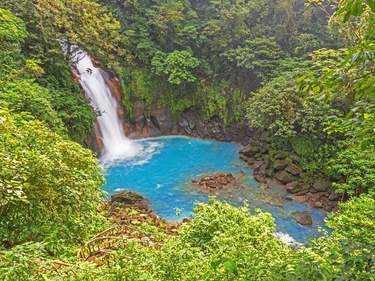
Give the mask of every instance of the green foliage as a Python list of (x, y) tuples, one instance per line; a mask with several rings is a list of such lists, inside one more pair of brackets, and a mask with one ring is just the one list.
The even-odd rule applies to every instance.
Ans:
[(89, 135), (91, 134), (92, 128), (96, 117), (86, 99), (78, 88), (73, 90), (61, 88), (57, 90), (49, 88), (51, 105), (62, 122), (63, 122), (67, 132), (71, 139), (81, 144), (85, 144)]
[(273, 73), (278, 66), (279, 62), (283, 55), (281, 49), (278, 44), (274, 38), (263, 37), (259, 37), (254, 40), (246, 40), (242, 46), (235, 48), (237, 49), (230, 50), (225, 53), (226, 58), (231, 62), (235, 62), (236, 66), (250, 70), (254, 72), (259, 81), (266, 81), (271, 78)]
[(193, 57), (191, 53), (187, 51), (173, 51), (172, 53), (166, 54), (162, 52), (157, 52), (152, 60), (151, 64), (155, 73), (159, 75), (163, 74), (167, 76), (169, 83), (179, 85), (183, 83), (194, 82), (198, 79), (193, 75), (192, 71), (199, 65), (199, 61), (197, 58)]
[(295, 40), (294, 53), (299, 56), (308, 54), (313, 51), (319, 49), (322, 45), (322, 44), (319, 39), (315, 35), (307, 33), (302, 33), (297, 36), (296, 36)]
[[(272, 217), (268, 214), (260, 212), (253, 216), (248, 215), (248, 208), (244, 207), (239, 209), (233, 207), (228, 204), (212, 201), (208, 204), (198, 205), (195, 210), (194, 220), (190, 223), (185, 225), (177, 237), (172, 237), (160, 248), (148, 248), (132, 243), (127, 247), (118, 251), (114, 256), (114, 266), (104, 266), (98, 269), (90, 269), (80, 266), (73, 267), (74, 271), (70, 269), (66, 280), (281, 280), (275, 278), (274, 274), (282, 263), (292, 252), (287, 246), (273, 236), (275, 226)], [(58, 278), (49, 276), (49, 280), (58, 280)]]
[(332, 112), (329, 105), (322, 103), (318, 100), (307, 97), (299, 91), (295, 82), (297, 78), (303, 70), (290, 73), (285, 73), (281, 76), (272, 80), (258, 91), (254, 93), (247, 103), (247, 116), (250, 126), (254, 128), (265, 128), (270, 131), (273, 136), (287, 139), (299, 135), (309, 138), (324, 139), (325, 135), (323, 131), (324, 127), (324, 122)]
[(223, 83), (217, 86), (205, 85), (201, 85), (200, 91), (204, 92), (201, 95), (204, 101), (203, 106), (203, 111), (205, 114), (205, 119), (209, 119), (215, 116), (219, 116), (226, 124), (228, 120), (228, 99), (226, 93), (228, 89), (227, 85)]
[[(205, 116), (227, 115), (221, 120), (235, 120), (243, 116), (242, 109), (243, 98), (251, 90), (255, 90), (263, 83), (285, 71), (289, 71), (299, 63), (298, 58), (319, 47), (327, 45), (334, 46), (327, 25), (327, 17), (317, 8), (313, 8), (307, 13), (302, 1), (277, 1), (273, 3), (263, 0), (244, 1), (240, 0), (228, 1), (194, 1), (186, 0), (170, 1), (166, 0), (160, 1), (143, 0), (135, 1), (126, 0), (122, 1), (109, 0), (100, 2), (108, 7), (122, 24), (121, 37), (121, 44), (128, 54), (128, 61), (119, 63), (119, 67), (126, 70), (131, 64), (143, 69), (152, 69), (157, 75), (147, 77), (158, 82), (148, 81), (138, 88), (141, 93), (136, 93), (137, 89), (132, 89), (132, 96), (142, 96), (145, 91), (154, 103), (164, 103), (165, 98), (170, 101), (168, 105), (181, 111), (185, 104), (186, 99), (190, 99), (191, 107)], [(223, 82), (230, 89), (225, 95), (215, 89)], [(140, 84), (139, 76), (135, 75), (127, 80), (128, 84)], [(200, 103), (209, 100), (213, 102), (208, 102), (211, 108), (207, 109)], [(225, 106), (224, 99), (230, 100)], [(208, 84), (212, 85), (212, 89), (208, 90)], [(241, 96), (241, 98), (232, 98), (232, 96)], [(160, 93), (167, 93), (167, 97)], [(205, 97), (207, 92), (210, 97)]]
[(26, 243), (14, 247), (10, 250), (6, 251), (0, 251), (0, 275), (4, 281), (27, 280), (35, 280), (33, 275), (29, 273), (35, 272), (39, 267), (36, 261), (40, 261), (40, 258), (45, 255), (44, 250), (44, 245), (40, 243)]
[(20, 47), (24, 41), (27, 35), (26, 29), (23, 21), (10, 12), (6, 10), (0, 8), (0, 75), (3, 76), (7, 74), (14, 68), (18, 65), (21, 56), (20, 51)]
[(17, 112), (28, 112), (35, 116), (37, 119), (45, 121), (51, 129), (64, 134), (64, 126), (58, 115), (52, 107), (51, 102), (52, 97), (47, 89), (42, 87), (31, 80), (17, 80), (17, 81), (5, 84), (4, 86), (0, 86), (0, 103), (4, 104), (9, 108)]
[[(195, 1), (107, 0), (101, 5), (94, 1), (8, 0), (0, 4), (0, 18), (0, 240), (0, 280), (7, 280), (295, 280), (371, 280), (374, 275), (374, 188), (375, 182), (374, 121), (374, 1), (342, 0), (335, 13), (325, 1), (308, 1), (313, 8), (305, 11), (303, 1), (230, 0), (216, 1)], [(252, 216), (246, 207), (237, 209), (227, 204), (214, 201), (196, 206), (192, 222), (185, 224), (176, 236), (170, 236), (164, 244), (154, 248), (131, 242), (125, 247), (113, 252), (113, 263), (99, 267), (74, 259), (73, 254), (77, 246), (106, 223), (98, 210), (103, 195), (99, 188), (103, 181), (99, 166), (92, 153), (66, 138), (66, 131), (72, 139), (84, 143), (95, 117), (71, 77), (59, 40), (66, 42), (69, 48), (78, 45), (103, 62), (115, 64), (121, 77), (125, 94), (124, 103), (134, 111), (133, 104), (140, 99), (148, 105), (159, 103), (178, 114), (189, 108), (199, 109), (204, 119), (218, 117), (225, 123), (241, 120), (244, 100), (250, 91), (246, 112), (250, 126), (270, 131), (272, 144), (300, 155), (304, 170), (326, 172), (340, 196), (351, 200), (340, 205), (340, 213), (329, 216), (327, 223), (333, 231), (297, 250), (292, 250), (273, 236), (275, 225), (271, 214), (259, 212)], [(346, 44), (344, 49), (315, 49), (333, 46), (326, 22), (331, 13), (332, 30), (340, 32)], [(53, 257), (69, 258), (72, 263), (57, 267)], [(103, 5), (107, 6), (116, 16), (116, 21)], [(305, 61), (312, 51), (312, 62)], [(143, 230), (158, 231), (145, 225)]]
[(52, 62), (57, 58), (61, 52), (61, 48), (59, 44), (60, 39), (70, 45), (79, 45), (89, 53), (96, 55), (104, 60), (108, 59), (108, 56), (117, 54), (117, 44), (119, 40), (119, 32), (120, 25), (102, 6), (92, 1), (87, 0), (83, 1), (74, 0), (69, 2), (63, 1), (54, 1), (54, 2), (43, 0), (34, 1), (28, 0), (10, 0), (0, 5), (9, 9), (18, 15), (22, 17), (26, 24), (30, 36), (26, 43), (30, 48), (33, 55), (46, 62)]
[(0, 39), (3, 43), (5, 41), (7, 42), (11, 42), (17, 44), (23, 43), (23, 42), (27, 35), (25, 27), (24, 22), (9, 11), (2, 9), (0, 9), (0, 17), (1, 21), (0, 32)]
[(365, 192), (374, 195), (375, 193), (375, 156), (373, 147), (363, 147), (357, 143), (353, 143), (348, 140), (341, 145), (340, 150), (335, 157), (328, 161), (328, 167), (330, 175), (335, 179), (334, 187), (338, 193), (345, 194), (352, 196)]
[(290, 275), (288, 280), (371, 280), (374, 275), (374, 259), (373, 254), (375, 247), (373, 236), (375, 229), (375, 200), (368, 196), (362, 196), (340, 205), (341, 211), (337, 214), (331, 216), (326, 223), (332, 228), (333, 233), (314, 240), (310, 248), (305, 250), (299, 251), (292, 261), (289, 261), (288, 266)]
[(1, 168), (0, 179), (0, 212), (1, 216), (0, 225), (0, 240), (11, 245), (17, 244), (25, 241), (48, 241), (49, 250), (55, 253), (65, 242), (76, 243), (80, 242), (102, 217), (97, 211), (101, 198), (100, 186), (103, 182), (100, 169), (91, 152), (70, 141), (64, 139), (55, 133), (48, 130), (44, 124), (28, 115), (10, 115), (7, 110), (1, 109), (0, 139), (0, 164)]

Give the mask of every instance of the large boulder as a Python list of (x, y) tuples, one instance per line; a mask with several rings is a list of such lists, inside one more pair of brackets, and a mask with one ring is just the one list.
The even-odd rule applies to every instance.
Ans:
[(286, 190), (290, 193), (294, 193), (292, 194), (299, 192), (301, 190), (301, 186), (299, 182), (297, 181), (293, 181), (291, 182), (286, 185)]
[(111, 196), (110, 202), (112, 205), (115, 204), (120, 204), (124, 207), (132, 207), (137, 208), (143, 210), (149, 210), (149, 202), (141, 195), (135, 192), (131, 191), (123, 191), (118, 193)]
[(246, 156), (251, 157), (255, 155), (261, 151), (260, 147), (259, 147), (255, 145), (250, 144), (241, 149), (240, 154), (242, 154)]
[(281, 171), (280, 171), (275, 174), (275, 178), (284, 184), (287, 184), (291, 182), (295, 179), (295, 177), (287, 172), (288, 171), (283, 170)]
[(295, 164), (291, 164), (287, 166), (286, 171), (295, 176), (299, 176), (302, 172), (301, 168)]
[(277, 159), (279, 160), (275, 160), (273, 164), (273, 168), (278, 171), (281, 170), (285, 169), (288, 165), (288, 161), (284, 159)]
[(291, 214), (292, 216), (298, 224), (304, 225), (306, 226), (314, 224), (311, 216), (309, 212), (305, 211), (301, 212), (297, 211)]

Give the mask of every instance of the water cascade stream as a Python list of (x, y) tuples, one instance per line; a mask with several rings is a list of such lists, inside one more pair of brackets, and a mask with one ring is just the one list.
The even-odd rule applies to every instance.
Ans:
[(101, 159), (104, 162), (113, 161), (121, 159), (128, 159), (133, 157), (138, 154), (141, 149), (141, 145), (133, 142), (126, 137), (124, 131), (122, 123), (118, 115), (118, 102), (112, 94), (103, 77), (100, 68), (95, 67), (90, 57), (85, 52), (80, 51), (75, 54), (74, 59), (78, 71), (80, 76), (80, 83), (86, 94), (89, 98), (94, 109), (98, 114), (97, 120), (101, 133), (103, 145), (103, 151)]

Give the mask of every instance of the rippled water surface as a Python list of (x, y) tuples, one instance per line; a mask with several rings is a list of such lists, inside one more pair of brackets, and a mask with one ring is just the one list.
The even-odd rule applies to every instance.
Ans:
[[(152, 209), (162, 218), (174, 220), (178, 220), (191, 215), (195, 202), (207, 202), (208, 197), (191, 186), (191, 180), (203, 175), (218, 172), (230, 172), (241, 178), (243, 185), (238, 190), (217, 196), (221, 199), (229, 201), (235, 205), (241, 205), (245, 199), (252, 209), (258, 208), (272, 213), (277, 223), (278, 231), (287, 233), (299, 242), (304, 242), (307, 238), (319, 235), (318, 228), (324, 225), (324, 213), (318, 209), (313, 209), (306, 205), (282, 200), (283, 191), (279, 189), (266, 189), (257, 183), (252, 176), (252, 171), (239, 158), (240, 145), (236, 144), (181, 137), (164, 137), (162, 138), (148, 139), (140, 141), (143, 146), (142, 152), (133, 159), (106, 165), (106, 183), (102, 188), (111, 194), (124, 190), (132, 190), (140, 193), (150, 201)], [(292, 211), (307, 211), (311, 212), (314, 222), (314, 226), (302, 226), (295, 223), (294, 219), (289, 216)]]

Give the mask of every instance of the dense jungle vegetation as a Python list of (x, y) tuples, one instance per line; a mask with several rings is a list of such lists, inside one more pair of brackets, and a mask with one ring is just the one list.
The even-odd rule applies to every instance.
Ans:
[[(375, 0), (156, 0), (68, 0), (0, 0), (0, 280), (21, 280), (375, 280), (375, 26)], [(111, 259), (99, 266), (76, 258), (77, 251), (89, 238), (113, 224), (103, 207), (102, 172), (94, 155), (86, 146), (96, 116), (71, 74), (69, 55), (62, 52), (61, 41), (70, 46), (78, 45), (98, 60), (105, 67), (114, 69), (121, 79), (124, 92), (124, 107), (131, 118), (134, 101), (141, 100), (149, 104), (156, 102), (168, 107), (177, 115), (190, 107), (200, 111), (202, 119), (219, 118), (226, 124), (246, 121), (251, 128), (267, 131), (273, 151), (295, 152), (302, 157), (304, 168), (313, 175), (321, 174), (333, 180), (333, 187), (342, 199), (338, 213), (328, 215), (327, 224), (332, 230), (295, 251), (273, 236), (275, 224), (271, 214), (260, 212), (250, 216), (247, 207), (235, 208), (227, 204), (214, 201), (196, 207), (194, 219), (180, 227), (177, 235), (170, 235), (151, 223), (134, 224), (135, 232), (152, 234), (160, 242), (156, 248), (133, 241), (111, 253)]]

